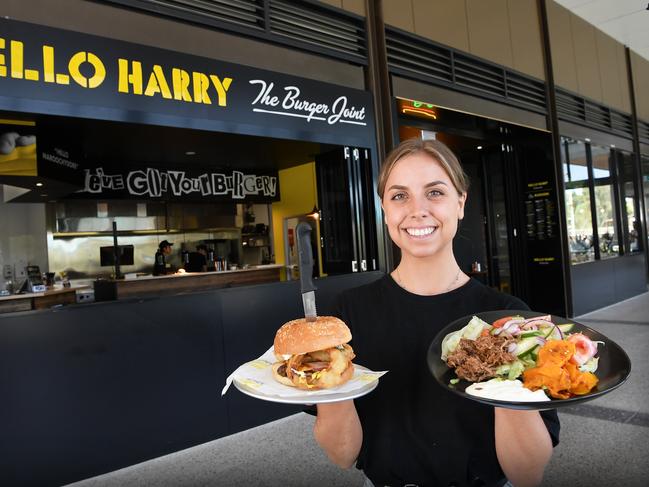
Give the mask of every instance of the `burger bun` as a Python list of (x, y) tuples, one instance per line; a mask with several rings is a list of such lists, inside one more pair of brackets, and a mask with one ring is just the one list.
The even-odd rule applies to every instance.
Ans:
[(286, 323), (277, 331), (274, 342), (274, 351), (279, 360), (284, 355), (297, 355), (330, 348), (349, 342), (352, 338), (351, 331), (343, 321), (333, 316), (319, 316), (315, 322), (307, 321), (303, 318), (290, 321)]

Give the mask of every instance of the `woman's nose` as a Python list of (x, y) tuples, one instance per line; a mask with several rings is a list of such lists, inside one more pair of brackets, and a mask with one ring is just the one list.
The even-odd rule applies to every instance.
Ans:
[(410, 203), (410, 209), (411, 217), (415, 218), (427, 216), (429, 214), (428, 207), (428, 201), (424, 198), (411, 198)]

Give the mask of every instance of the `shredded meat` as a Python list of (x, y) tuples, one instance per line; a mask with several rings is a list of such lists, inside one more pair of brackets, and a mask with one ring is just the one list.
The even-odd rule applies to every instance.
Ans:
[(460, 378), (473, 382), (479, 382), (495, 376), (495, 371), (500, 365), (514, 361), (516, 357), (507, 351), (508, 345), (515, 340), (502, 336), (486, 335), (473, 340), (462, 338), (459, 343), (455, 351), (448, 355), (447, 359), (447, 363), (450, 367), (455, 368), (456, 375)]

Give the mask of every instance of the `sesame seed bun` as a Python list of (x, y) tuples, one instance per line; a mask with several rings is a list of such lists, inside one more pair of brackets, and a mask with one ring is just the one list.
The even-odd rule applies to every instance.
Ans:
[(290, 321), (286, 323), (277, 331), (274, 342), (274, 351), (277, 356), (286, 355), (296, 355), (331, 348), (349, 342), (352, 337), (351, 332), (345, 323), (336, 317), (328, 316), (319, 316), (315, 322), (308, 322), (303, 318)]

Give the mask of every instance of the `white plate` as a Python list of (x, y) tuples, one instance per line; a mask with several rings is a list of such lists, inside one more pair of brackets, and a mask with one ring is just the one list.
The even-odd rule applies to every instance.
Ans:
[[(370, 382), (362, 383), (356, 388), (347, 392), (336, 392), (337, 388), (330, 389), (325, 394), (321, 389), (317, 393), (306, 391), (302, 394), (288, 397), (283, 397), (276, 395), (267, 394), (241, 383), (235, 378), (232, 382), (238, 390), (245, 394), (255, 398), (272, 402), (291, 404), (309, 404), (330, 403), (357, 398), (366, 395), (377, 387), (379, 380), (378, 378)], [(354, 375), (359, 375), (370, 370), (360, 365), (354, 364)], [(293, 391), (294, 389), (289, 386), (282, 386)]]

